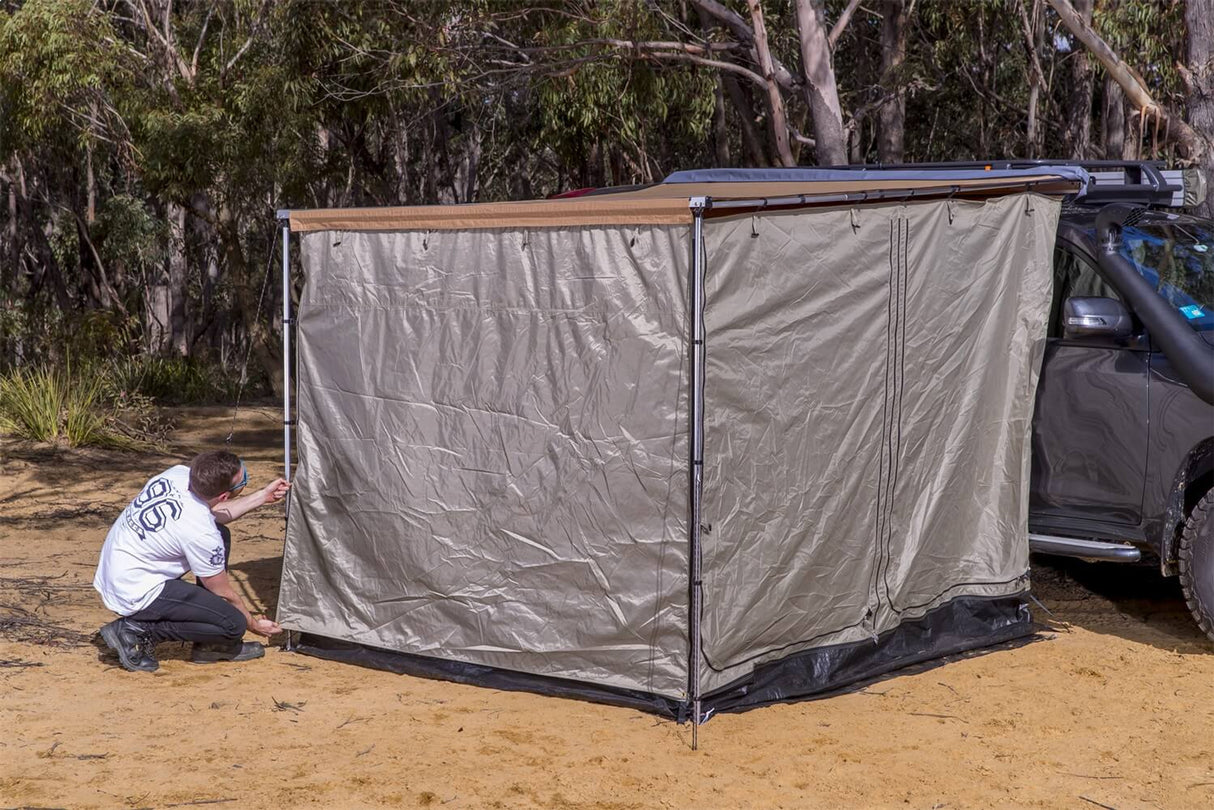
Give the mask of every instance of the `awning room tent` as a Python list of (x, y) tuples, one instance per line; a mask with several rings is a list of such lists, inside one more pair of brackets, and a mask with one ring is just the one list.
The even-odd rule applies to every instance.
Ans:
[(698, 721), (712, 713), (827, 691), (917, 662), (1029, 634), (1027, 522), (1030, 423), (1051, 290), (1050, 262), (1061, 196), (1083, 183), (1082, 171), (1050, 171), (689, 173), (639, 191), (527, 202), (403, 208), (291, 211), (287, 223), (300, 240), (305, 280), (297, 317), (297, 469), (290, 503), (278, 619), (303, 651), (412, 673), (624, 703)]

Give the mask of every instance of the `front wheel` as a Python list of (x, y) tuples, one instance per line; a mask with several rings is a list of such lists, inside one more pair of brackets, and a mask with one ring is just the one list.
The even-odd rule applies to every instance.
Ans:
[(1185, 524), (1178, 549), (1179, 575), (1186, 602), (1200, 629), (1210, 638), (1214, 640), (1214, 490), (1210, 490), (1200, 499), (1191, 512)]

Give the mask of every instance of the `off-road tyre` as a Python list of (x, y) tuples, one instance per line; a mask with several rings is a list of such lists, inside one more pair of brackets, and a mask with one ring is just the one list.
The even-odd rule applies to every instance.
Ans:
[(1214, 489), (1204, 495), (1193, 508), (1184, 525), (1178, 549), (1179, 577), (1188, 608), (1200, 628), (1210, 639), (1214, 640)]

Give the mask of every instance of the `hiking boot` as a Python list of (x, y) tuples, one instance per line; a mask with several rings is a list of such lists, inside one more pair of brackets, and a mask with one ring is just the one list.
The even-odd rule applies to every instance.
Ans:
[(191, 661), (195, 663), (212, 663), (224, 661), (233, 661), (238, 662), (256, 659), (264, 656), (264, 645), (258, 642), (250, 642), (237, 641), (228, 643), (195, 643), (191, 655)]
[(158, 662), (153, 655), (155, 643), (151, 638), (148, 629), (143, 625), (125, 618), (120, 618), (100, 628), (100, 634), (107, 646), (117, 654), (124, 669), (131, 671), (155, 672), (158, 668)]

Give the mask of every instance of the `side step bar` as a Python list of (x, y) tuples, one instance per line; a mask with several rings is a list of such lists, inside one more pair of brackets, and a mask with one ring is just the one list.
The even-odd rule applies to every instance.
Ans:
[(1028, 537), (1031, 552), (1044, 554), (1082, 558), (1092, 560), (1119, 562), (1139, 562), (1141, 558), (1140, 549), (1127, 544), (1036, 534), (1030, 533)]

